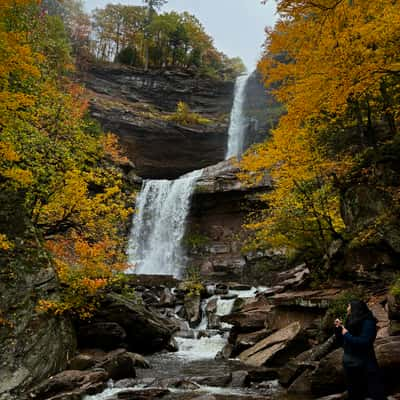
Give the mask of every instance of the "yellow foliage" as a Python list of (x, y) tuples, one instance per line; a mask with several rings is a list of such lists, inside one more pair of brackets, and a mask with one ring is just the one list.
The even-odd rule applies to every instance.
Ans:
[[(342, 235), (344, 225), (340, 215), (339, 193), (335, 183), (354, 166), (354, 153), (340, 149), (341, 134), (345, 134), (347, 127), (354, 131), (357, 124), (364, 131), (363, 123), (371, 134), (371, 115), (378, 121), (388, 121), (388, 129), (395, 135), (400, 117), (400, 83), (399, 76), (400, 8), (398, 2), (389, 0), (378, 1), (290, 0), (279, 0), (277, 4), (280, 17), (274, 29), (268, 29), (264, 55), (258, 66), (267, 86), (273, 85), (273, 91), (277, 99), (284, 105), (286, 112), (273, 132), (271, 140), (248, 151), (243, 160), (241, 178), (248, 181), (260, 179), (268, 169), (276, 188), (264, 197), (269, 207), (260, 215), (255, 215), (247, 226), (256, 232), (255, 246), (271, 246), (320, 248), (324, 251), (331, 240)], [(376, 138), (371, 136), (365, 145), (376, 145)], [(337, 143), (329, 144), (325, 137), (331, 137)]]
[[(23, 198), (23, 205), (35, 228), (40, 231), (53, 258), (63, 290), (59, 300), (41, 300), (38, 306), (40, 310), (53, 312), (57, 314), (71, 313), (84, 318), (89, 317), (97, 305), (97, 294), (114, 280), (114, 275), (126, 268), (125, 241), (123, 234), (132, 211), (126, 204), (132, 200), (123, 191), (122, 175), (111, 161), (124, 162), (115, 136), (102, 134), (87, 116), (88, 98), (83, 88), (60, 74), (68, 69), (66, 53), (68, 46), (51, 16), (43, 15), (36, 0), (2, 0), (0, 4), (0, 190)], [(12, 238), (0, 233), (0, 250), (12, 249)], [(52, 32), (52, 27), (56, 27), (54, 36), (48, 37)]]
[(196, 113), (190, 111), (188, 104), (182, 101), (178, 101), (176, 112), (165, 118), (168, 120), (176, 122), (180, 124), (187, 125), (201, 124), (199, 125), (209, 124), (211, 121), (208, 119), (203, 117)]
[(0, 233), (0, 250), (9, 250), (13, 248), (12, 243), (8, 240), (6, 235)]
[(119, 143), (118, 139), (116, 135), (110, 132), (106, 134), (105, 134), (103, 138), (102, 143), (104, 150), (105, 154), (109, 156), (110, 157), (112, 161), (120, 163), (126, 163), (129, 161), (127, 157), (123, 155), (123, 152)]

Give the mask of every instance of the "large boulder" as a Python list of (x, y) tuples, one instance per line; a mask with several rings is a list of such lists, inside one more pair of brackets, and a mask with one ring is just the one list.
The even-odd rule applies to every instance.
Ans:
[[(317, 396), (323, 396), (339, 392), (345, 390), (345, 383), (342, 364), (342, 359), (343, 351), (340, 347), (321, 360), (317, 368), (313, 371), (308, 370), (293, 382), (288, 391), (296, 393), (311, 393)], [(375, 343), (375, 351), (379, 365), (382, 370), (386, 385), (388, 390), (392, 391), (400, 391), (400, 384), (398, 377), (400, 374), (400, 336), (388, 337), (377, 339)]]
[(87, 347), (98, 348), (109, 350), (124, 346), (127, 335), (124, 329), (118, 324), (114, 322), (96, 322), (80, 326), (78, 332), (79, 344), (81, 348)]
[(234, 325), (237, 332), (251, 332), (265, 328), (265, 322), (269, 313), (270, 313), (273, 308), (273, 306), (266, 301), (264, 297), (261, 296), (249, 302), (245, 302), (239, 310), (223, 317), (220, 319), (224, 322)]
[(299, 335), (301, 331), (301, 325), (297, 322), (296, 322), (278, 331), (257, 343), (257, 344), (246, 350), (239, 355), (240, 360), (247, 365), (255, 367), (259, 367), (265, 364), (272, 359), (278, 355), (276, 354), (282, 353)]
[[(126, 345), (129, 350), (142, 353), (158, 351), (168, 347), (173, 333), (178, 329), (172, 322), (155, 311), (147, 308), (143, 305), (115, 293), (109, 293), (104, 298), (99, 308), (96, 312), (92, 319), (92, 324), (103, 323), (117, 323), (126, 333)], [(99, 331), (97, 335), (102, 336), (104, 331)], [(96, 342), (101, 342), (103, 338), (99, 337)], [(118, 347), (120, 343), (116, 342), (114, 347)], [(96, 336), (94, 330), (92, 336)]]
[(85, 394), (95, 394), (103, 390), (106, 386), (106, 382), (109, 377), (108, 373), (105, 371), (100, 369), (95, 371), (86, 371), (70, 370), (64, 371), (45, 380), (31, 391), (30, 397), (39, 400), (44, 400), (52, 398), (66, 399), (71, 398), (72, 395), (76, 396), (78, 395), (82, 396)]

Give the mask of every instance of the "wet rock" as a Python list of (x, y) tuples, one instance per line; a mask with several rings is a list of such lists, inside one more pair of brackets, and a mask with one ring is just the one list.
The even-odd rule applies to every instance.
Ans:
[(144, 359), (146, 358), (141, 355), (136, 353), (127, 352), (128, 356), (132, 359), (134, 367), (140, 368), (143, 369), (150, 369), (151, 367), (151, 365), (148, 360)]
[(221, 321), (234, 325), (236, 329), (240, 332), (249, 332), (265, 328), (265, 322), (268, 314), (272, 310), (273, 306), (267, 303), (267, 301), (261, 297), (246, 303), (242, 299), (238, 299), (242, 305), (239, 310), (221, 318)]
[(216, 360), (227, 360), (231, 357), (233, 353), (234, 347), (232, 344), (228, 343), (223, 347), (223, 349), (218, 352), (215, 357)]
[(238, 297), (238, 295), (236, 294), (231, 294), (227, 293), (229, 294), (223, 295), (221, 296), (221, 300), (232, 300)]
[(118, 323), (112, 322), (94, 322), (79, 327), (78, 332), (78, 343), (81, 348), (84, 347), (100, 348), (106, 350), (111, 350), (120, 347), (124, 344), (127, 336), (126, 332)]
[(281, 272), (277, 274), (276, 279), (280, 286), (284, 286), (286, 290), (290, 288), (295, 288), (299, 287), (305, 283), (308, 278), (310, 273), (309, 267), (304, 263), (299, 265), (292, 269)]
[(246, 371), (235, 371), (233, 372), (232, 373), (232, 377), (231, 381), (230, 386), (236, 388), (240, 388), (248, 386), (249, 382), (249, 373)]
[(110, 379), (117, 380), (127, 378), (135, 378), (136, 374), (134, 367), (134, 359), (130, 355), (125, 349), (118, 349), (104, 355), (103, 359), (96, 364), (96, 368), (100, 368), (105, 370), (107, 372)]
[(68, 364), (68, 369), (73, 370), (84, 370), (89, 369), (95, 365), (96, 364), (96, 360), (92, 357), (90, 355), (84, 354), (78, 354), (78, 355), (71, 359)]
[[(320, 361), (318, 366), (313, 370), (307, 370), (295, 380), (288, 390), (294, 393), (311, 393), (317, 396), (323, 396), (345, 390), (345, 383), (342, 365), (342, 359), (343, 351), (341, 348), (334, 351)], [(375, 352), (386, 383), (386, 388), (392, 391), (400, 390), (398, 377), (400, 373), (400, 337), (388, 337), (377, 339), (375, 343)]]
[(36, 387), (31, 391), (30, 396), (38, 400), (42, 400), (50, 398), (51, 396), (55, 396), (65, 392), (72, 392), (82, 394), (94, 394), (103, 390), (106, 386), (106, 381), (109, 376), (107, 372), (103, 370), (89, 371), (85, 371), (67, 370), (49, 378)]
[(128, 389), (120, 392), (108, 398), (107, 400), (152, 400), (161, 398), (171, 392), (167, 389), (149, 388), (147, 389)]
[(394, 295), (390, 294), (388, 294), (387, 299), (388, 313), (389, 319), (394, 320), (400, 321), (400, 302)]
[[(42, 240), (33, 234), (33, 227), (30, 234), (23, 232), (25, 227), (23, 221), (7, 209), (9, 199), (4, 201), (0, 192), (0, 231), (7, 234), (8, 238), (15, 243), (15, 252), (11, 258), (10, 265), (4, 254), (0, 256), (0, 297), (2, 324), (0, 328), (0, 397), (12, 398), (11, 392), (16, 394), (18, 400), (20, 391), (24, 392), (34, 384), (66, 368), (69, 359), (76, 353), (76, 341), (75, 332), (71, 321), (67, 317), (38, 312), (38, 299), (55, 301), (59, 292), (58, 281), (47, 252), (39, 247)], [(11, 229), (19, 230), (19, 238), (15, 241)], [(18, 213), (18, 204), (14, 203), (11, 209)], [(10, 220), (4, 221), (4, 216), (10, 217)]]
[(219, 329), (220, 325), (220, 319), (218, 315), (216, 314), (217, 310), (218, 298), (214, 298), (207, 302), (207, 304), (205, 310), (207, 318), (207, 325), (208, 329)]
[(156, 306), (160, 304), (160, 298), (155, 294), (153, 290), (149, 289), (145, 289), (145, 290), (142, 294), (142, 298), (143, 302), (147, 305), (152, 305)]
[(251, 290), (252, 287), (249, 285), (242, 284), (238, 283), (232, 283), (234, 284), (229, 284), (229, 288), (230, 290), (241, 291), (247, 291)]
[(258, 367), (263, 365), (277, 355), (286, 349), (298, 336), (301, 330), (301, 325), (297, 322), (296, 322), (278, 331), (259, 342), (254, 346), (246, 350), (239, 355), (240, 360), (245, 364)]
[(319, 345), (315, 346), (308, 350), (300, 354), (296, 358), (292, 359), (282, 367), (279, 370), (279, 381), (282, 386), (287, 387), (304, 371), (308, 368), (315, 369), (318, 365), (318, 361), (325, 357), (333, 350), (337, 347), (336, 340), (334, 334), (330, 338), (323, 343)]
[(177, 352), (179, 349), (178, 343), (174, 337), (171, 337), (165, 348), (168, 351), (173, 352)]
[(114, 293), (108, 293), (102, 301), (100, 306), (93, 318), (93, 322), (113, 322), (121, 326), (125, 331), (127, 335), (125, 340), (129, 350), (135, 352), (154, 352), (164, 349), (169, 345), (172, 335), (178, 328), (175, 324), (168, 319), (163, 317), (154, 310), (150, 310), (144, 306), (122, 296)]
[(225, 295), (228, 294), (229, 290), (228, 286), (220, 283), (216, 285), (215, 290), (215, 294), (221, 295)]
[[(230, 160), (225, 160), (205, 168), (202, 175), (196, 185), (196, 192), (207, 193), (247, 191), (249, 187), (239, 180), (238, 175), (240, 171), (239, 167)], [(266, 174), (263, 179), (254, 186), (253, 189), (258, 188), (272, 188), (272, 182), (270, 176)], [(229, 248), (223, 247), (221, 249), (223, 253), (229, 252)]]
[(121, 389), (132, 387), (136, 385), (137, 384), (137, 380), (133, 378), (126, 378), (124, 379), (119, 380), (115, 382), (114, 381), (113, 387), (116, 388), (123, 388)]
[(319, 308), (324, 309), (328, 308), (331, 303), (341, 294), (342, 290), (340, 289), (325, 289), (323, 290), (317, 290), (299, 291), (279, 293), (269, 298), (270, 302), (275, 305), (286, 306), (297, 306), (307, 308)]
[(341, 393), (339, 393), (326, 396), (318, 398), (317, 400), (343, 400), (347, 398), (347, 393), (345, 392)]
[(174, 387), (183, 390), (187, 390), (191, 391), (193, 390), (197, 390), (201, 387), (198, 384), (189, 380), (180, 380), (180, 381), (175, 383), (173, 386)]
[(177, 287), (180, 281), (171, 275), (144, 275), (128, 274), (130, 275), (125, 275), (125, 279), (129, 285), (129, 286), (134, 287), (137, 292), (140, 287), (150, 289), (156, 287), (166, 287), (170, 289)]
[(186, 294), (184, 302), (184, 311), (185, 317), (189, 323), (190, 327), (195, 328), (200, 322), (202, 317), (201, 306), (201, 299), (200, 295), (192, 294)]
[(241, 349), (243, 352), (243, 350), (255, 345), (255, 344), (259, 342), (266, 337), (272, 332), (266, 329), (262, 329), (254, 332), (239, 334), (236, 339), (235, 346), (237, 349)]
[(195, 377), (191, 377), (191, 381), (195, 382), (200, 385), (206, 386), (219, 387), (224, 387), (228, 386), (232, 379), (232, 378), (231, 374), (227, 374), (223, 375), (209, 376)]
[(173, 306), (175, 303), (175, 298), (171, 292), (169, 288), (164, 288), (160, 296), (160, 306), (164, 306), (164, 307), (168, 306), (169, 307)]
[(249, 380), (252, 382), (259, 382), (277, 380), (279, 376), (279, 371), (275, 368), (260, 367), (255, 369), (250, 369), (247, 371), (249, 375)]

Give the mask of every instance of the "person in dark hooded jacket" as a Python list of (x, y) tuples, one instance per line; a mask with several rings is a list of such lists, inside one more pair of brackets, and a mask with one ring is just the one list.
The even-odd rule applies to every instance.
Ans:
[(377, 332), (376, 319), (371, 312), (365, 302), (357, 300), (350, 302), (347, 310), (348, 316), (344, 327), (339, 319), (335, 319), (335, 334), (338, 341), (343, 347), (344, 351), (343, 358), (343, 365), (346, 378), (348, 393), (348, 400), (363, 400), (367, 398), (375, 400), (386, 400), (381, 373), (379, 368), (374, 350), (374, 343)]

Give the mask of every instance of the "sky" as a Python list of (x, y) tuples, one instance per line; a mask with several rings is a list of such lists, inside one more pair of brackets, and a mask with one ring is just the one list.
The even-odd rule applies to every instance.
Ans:
[[(213, 37), (216, 48), (231, 57), (241, 56), (250, 73), (255, 67), (257, 61), (261, 54), (263, 41), (265, 36), (264, 29), (267, 26), (272, 26), (276, 20), (275, 9), (275, 2), (271, 0), (265, 5), (260, 4), (260, 0), (169, 0), (167, 5), (163, 7), (162, 11), (187, 11), (194, 15), (200, 20), (208, 34)], [(116, 3), (132, 5), (142, 5), (142, 0), (85, 0), (85, 5), (88, 11), (97, 7), (101, 8), (110, 3)]]

